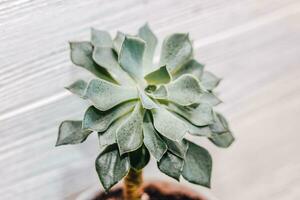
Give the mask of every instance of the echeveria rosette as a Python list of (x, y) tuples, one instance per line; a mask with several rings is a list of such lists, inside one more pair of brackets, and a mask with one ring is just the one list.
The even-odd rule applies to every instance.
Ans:
[(96, 160), (96, 169), (103, 186), (107, 190), (121, 180), (128, 172), (130, 168), (141, 169), (147, 165), (151, 155), (157, 160), (158, 168), (164, 173), (179, 181), (181, 175), (187, 180), (193, 183), (210, 187), (210, 181), (212, 162), (210, 155), (205, 149), (184, 138), (188, 134), (206, 137), (219, 147), (228, 147), (234, 139), (223, 116), (212, 109), (221, 102), (212, 91), (219, 84), (220, 79), (208, 71), (204, 71), (204, 66), (196, 61), (193, 57), (193, 49), (188, 34), (175, 33), (171, 35), (164, 40), (162, 47), (159, 64), (153, 64), (157, 39), (148, 26), (144, 25), (135, 36), (118, 32), (114, 40), (106, 31), (92, 30), (91, 42), (70, 42), (71, 52), (71, 59), (74, 64), (84, 68), (94, 74), (95, 78), (89, 81), (78, 80), (66, 88), (73, 93), (88, 101), (92, 104), (85, 113), (82, 121), (64, 121), (60, 127), (57, 145), (82, 143), (92, 132), (97, 132), (99, 137), (100, 154)]

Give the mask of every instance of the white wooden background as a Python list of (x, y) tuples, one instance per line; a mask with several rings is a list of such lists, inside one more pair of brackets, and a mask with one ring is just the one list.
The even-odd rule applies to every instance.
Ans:
[[(7, 200), (47, 200), (74, 199), (82, 192), (99, 185), (94, 167), (94, 160), (98, 152), (96, 136), (92, 136), (83, 145), (54, 148), (59, 122), (65, 119), (80, 119), (86, 106), (84, 102), (62, 89), (74, 80), (87, 74), (72, 65), (69, 58), (68, 41), (89, 39), (89, 27), (109, 30), (112, 34), (119, 30), (133, 33), (147, 21), (160, 38), (174, 32), (189, 32), (195, 47), (195, 56), (211, 70), (224, 79), (218, 90), (224, 103), (218, 107), (228, 118), (237, 139), (234, 145), (226, 150), (219, 149), (206, 141), (200, 141), (212, 152), (214, 160), (212, 192), (221, 200), (300, 200), (300, 134), (299, 130), (300, 116), (300, 0), (294, 0), (65, 0), (0, 0), (0, 200)], [(152, 163), (146, 171), (149, 177), (166, 177), (160, 174)], [(201, 190), (207, 191), (200, 187), (195, 187)]]

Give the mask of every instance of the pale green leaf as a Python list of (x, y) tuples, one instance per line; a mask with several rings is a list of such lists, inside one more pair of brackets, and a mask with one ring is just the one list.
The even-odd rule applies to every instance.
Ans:
[(117, 59), (118, 59), (116, 54), (115, 53), (112, 48), (108, 47), (95, 47), (93, 54), (93, 58), (97, 64), (101, 66), (107, 70), (115, 80), (116, 80), (122, 85), (133, 85), (134, 83), (133, 79), (123, 70), (119, 64)]
[(199, 103), (206, 104), (213, 106), (215, 106), (223, 102), (214, 94), (210, 92), (204, 92), (204, 94), (203, 92), (199, 98)]
[(208, 126), (199, 127), (189, 123), (188, 122), (189, 126), (188, 124), (189, 128), (189, 134), (197, 136), (204, 136), (208, 137), (211, 136), (212, 132), (210, 129), (210, 127)]
[(166, 65), (168, 69), (171, 73), (174, 71), (176, 71), (182, 66), (189, 61), (192, 56), (193, 51), (191, 42), (189, 38), (188, 34), (176, 33), (167, 37), (163, 42), (160, 60), (160, 65)]
[(168, 109), (174, 112), (175, 112), (185, 118), (192, 123), (197, 126), (204, 126), (210, 124), (212, 124), (214, 121), (212, 107), (206, 104), (200, 104), (195, 107), (187, 106), (181, 106), (171, 103), (168, 104)]
[(82, 80), (78, 80), (76, 81), (69, 86), (66, 87), (66, 89), (82, 98), (86, 98), (85, 95), (86, 90), (88, 83), (86, 81)]
[(92, 57), (93, 51), (93, 47), (91, 43), (89, 42), (70, 42), (71, 55), (71, 59), (74, 64), (78, 66), (82, 67), (86, 69), (95, 75), (100, 78), (111, 82), (115, 82), (115, 81), (107, 71), (103, 68), (95, 63)]
[(155, 109), (151, 110), (153, 115), (154, 126), (157, 131), (164, 136), (172, 140), (177, 141), (181, 141), (184, 136), (188, 130), (188, 128), (185, 122), (184, 122), (174, 114), (173, 114), (169, 111), (163, 108), (157, 108), (159, 109)]
[(143, 75), (143, 59), (145, 47), (145, 42), (139, 38), (130, 36), (126, 36), (122, 44), (122, 45), (118, 59), (121, 66), (130, 76), (137, 80), (142, 79)]
[(187, 120), (179, 115), (176, 115), (181, 121), (185, 123), (188, 129), (188, 133), (192, 135), (198, 136), (202, 136), (209, 137), (211, 136), (212, 132), (209, 126), (197, 126), (191, 123)]
[(118, 128), (123, 124), (124, 120), (126, 120), (130, 114), (127, 114), (125, 115), (113, 122), (105, 132), (98, 133), (99, 142), (100, 148), (100, 152), (104, 151), (104, 150), (113, 145), (116, 144), (116, 133)]
[(210, 187), (210, 183), (212, 167), (212, 160), (210, 155), (208, 151), (201, 147), (191, 142), (186, 140), (187, 143), (188, 141), (188, 146), (189, 146), (187, 151), (182, 172), (182, 176), (188, 181), (195, 184), (201, 185), (206, 187)]
[(83, 124), (83, 128), (86, 129), (98, 132), (102, 132), (106, 130), (110, 125), (113, 122), (117, 119), (121, 117), (132, 110), (133, 110), (134, 107), (136, 103), (136, 101), (130, 101), (118, 105), (106, 111), (101, 111), (94, 107), (95, 106), (90, 106), (87, 110), (84, 115)]
[(217, 146), (219, 147), (226, 148), (230, 146), (234, 141), (235, 140), (231, 132), (226, 132), (222, 133), (213, 133), (209, 139)]
[(119, 86), (100, 79), (95, 79), (91, 80), (88, 86), (86, 93), (86, 97), (92, 102), (95, 107), (102, 111), (106, 111), (119, 104), (126, 101), (139, 98), (138, 97), (138, 93), (136, 88), (124, 87)]
[(149, 24), (146, 24), (140, 28), (138, 34), (139, 37), (143, 39), (146, 43), (145, 54), (144, 63), (143, 67), (144, 65), (145, 72), (149, 72), (152, 71), (153, 61), (155, 50), (158, 40), (148, 25)]
[(115, 131), (115, 127), (114, 125), (115, 123), (107, 129), (108, 130), (102, 133), (98, 133), (99, 144), (100, 148), (100, 152), (102, 152), (106, 150), (108, 148), (115, 144), (116, 144), (116, 140), (115, 135), (114, 135), (112, 130), (114, 129)]
[(176, 71), (172, 73), (172, 78), (175, 79), (176, 79), (185, 74), (190, 74), (197, 78), (199, 81), (201, 78), (203, 73), (204, 65), (200, 64), (200, 63), (193, 59), (189, 61), (189, 62), (185, 64)]
[(166, 152), (167, 150), (167, 146), (164, 141), (159, 135), (153, 126), (151, 118), (150, 113), (147, 112), (145, 115), (144, 119), (143, 128), (144, 139), (144, 143), (146, 147), (154, 157), (158, 162)]
[(113, 46), (118, 55), (119, 55), (121, 48), (123, 42), (125, 38), (125, 34), (121, 32), (118, 31), (116, 36), (113, 41)]
[(97, 173), (100, 180), (102, 184), (106, 191), (107, 191), (129, 173), (130, 165), (129, 157), (127, 156), (123, 156), (121, 157), (119, 153), (117, 148), (112, 148), (110, 149), (105, 151), (100, 154), (97, 158), (95, 164)]
[(166, 84), (170, 82), (171, 80), (170, 74), (169, 73), (166, 67), (167, 66), (163, 66), (158, 69), (148, 74), (144, 77), (148, 84), (153, 85)]
[(216, 77), (213, 73), (206, 71), (205, 70), (201, 78), (201, 83), (204, 87), (206, 89), (210, 91), (214, 89), (216, 87), (217, 87), (221, 80), (220, 78)]
[(175, 155), (183, 159), (185, 158), (185, 156), (187, 149), (188, 148), (187, 143), (186, 144), (183, 140), (176, 142), (178, 141), (174, 141), (169, 139), (165, 137), (163, 137), (164, 140), (168, 147), (168, 150), (174, 154)]
[(65, 121), (61, 123), (59, 127), (59, 131), (57, 140), (56, 145), (57, 146), (69, 144), (76, 144), (81, 143), (86, 140), (86, 139), (92, 131), (82, 129), (82, 122), (80, 121)]
[(148, 94), (151, 96), (155, 98), (156, 99), (167, 99), (168, 95), (166, 87), (163, 85), (162, 85), (155, 90)]
[(130, 115), (117, 130), (116, 137), (117, 135), (117, 141), (119, 149), (121, 155), (130, 152), (134, 151), (141, 147), (143, 143), (143, 132), (142, 128), (143, 122), (143, 110), (139, 102), (135, 107), (133, 111)]
[(187, 106), (196, 103), (198, 103), (202, 93), (203, 93), (201, 88), (197, 79), (191, 75), (184, 75), (167, 85), (166, 86), (168, 94), (168, 100), (183, 106)]
[(228, 123), (227, 123), (225, 118), (219, 113), (215, 113), (214, 116), (214, 123), (210, 125), (210, 128), (212, 132), (217, 133), (221, 133), (228, 132), (229, 130)]
[(139, 90), (139, 94), (140, 100), (142, 104), (142, 106), (146, 109), (150, 110), (156, 108), (158, 108), (157, 104), (148, 96), (147, 96), (143, 90)]
[(169, 176), (179, 181), (181, 173), (183, 167), (184, 161), (183, 159), (167, 151), (158, 163), (158, 167), (160, 171)]
[(92, 28), (91, 29), (91, 42), (94, 47), (112, 47), (113, 43), (112, 39), (110, 35), (107, 31), (99, 30)]
[(150, 154), (149, 152), (143, 144), (140, 148), (134, 151), (129, 153), (130, 160), (130, 164), (133, 169), (138, 170), (138, 171), (142, 169), (149, 163), (150, 159)]

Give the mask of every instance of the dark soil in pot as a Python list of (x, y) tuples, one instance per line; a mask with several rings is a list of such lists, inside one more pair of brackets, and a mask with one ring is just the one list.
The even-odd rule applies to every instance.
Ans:
[[(144, 193), (142, 200), (208, 200), (203, 197), (190, 189), (183, 186), (179, 184), (170, 183), (162, 182), (151, 182), (153, 183), (148, 183), (144, 185), (143, 189)], [(123, 200), (122, 195), (122, 188), (119, 187), (110, 191), (109, 193), (101, 193), (96, 197), (92, 200)]]

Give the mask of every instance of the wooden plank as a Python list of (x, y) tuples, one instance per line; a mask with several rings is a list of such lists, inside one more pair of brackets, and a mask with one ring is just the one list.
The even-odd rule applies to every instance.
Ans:
[[(298, 54), (300, 47), (296, 45), (300, 39), (299, 33), (300, 27), (295, 23), (300, 15), (295, 13), (287, 17), (224, 40), (217, 41), (206, 46), (199, 45), (196, 57), (203, 57), (209, 69), (226, 78), (220, 88), (221, 96), (226, 103), (219, 108), (228, 116), (238, 139), (235, 145), (226, 151), (217, 149), (207, 142), (203, 142), (213, 154), (215, 163), (214, 171), (213, 190), (220, 199), (253, 199), (253, 195), (258, 199), (267, 199), (274, 198), (273, 193), (280, 186), (272, 185), (268, 186), (268, 192), (260, 188), (273, 181), (272, 176), (278, 172), (280, 177), (286, 174), (297, 173), (299, 160), (295, 154), (292, 161), (289, 153), (297, 152), (299, 135), (294, 132), (299, 114), (299, 83), (298, 78), (300, 74)], [(1, 175), (0, 184), (0, 196), (6, 199), (65, 199), (73, 197), (78, 192), (98, 183), (93, 166), (93, 161), (97, 154), (97, 142), (94, 136), (88, 139), (87, 143), (77, 146), (54, 148), (58, 123), (64, 119), (71, 118), (80, 119), (86, 106), (81, 100), (71, 96), (67, 96), (56, 101), (1, 121), (0, 162)], [(289, 176), (280, 187), (286, 189), (291, 187), (290, 182), (297, 182), (294, 176)], [(273, 126), (274, 122), (280, 121), (282, 130), (290, 137), (283, 140), (282, 132)], [(280, 159), (273, 156), (280, 155)], [(250, 190), (252, 195), (247, 195)], [(286, 197), (284, 193), (280, 197)], [(256, 157), (259, 152), (260, 158)], [(270, 140), (273, 136), (275, 140)], [(275, 151), (273, 145), (277, 147)]]
[[(190, 33), (192, 37), (200, 46), (208, 40), (213, 40), (221, 34), (235, 27), (240, 27), (254, 20), (258, 21), (273, 12), (279, 11), (278, 15), (280, 17), (286, 13), (279, 12), (283, 9), (299, 8), (297, 1), (261, 1), (261, 3), (246, 1), (242, 4), (235, 1), (188, 1), (188, 3), (180, 1), (162, 1), (155, 1), (145, 4), (132, 0), (114, 4), (104, 1), (98, 10), (98, 1), (84, 1), (78, 5), (66, 3), (58, 7), (59, 3), (41, 6), (30, 15), (28, 13), (22, 14), (19, 20), (5, 20), (5, 34), (1, 37), (0, 41), (6, 48), (0, 49), (0, 58), (3, 62), (0, 71), (0, 91), (2, 95), (0, 113), (0, 117), (28, 105), (34, 104), (51, 96), (62, 95), (62, 88), (81, 75), (82, 71), (71, 67), (68, 48), (66, 42), (72, 38), (88, 38), (88, 27), (92, 26), (104, 28), (113, 32), (118, 29), (133, 31), (146, 20), (150, 22), (154, 29), (161, 38), (172, 32), (185, 30)], [(73, 16), (80, 15), (85, 17), (77, 18)], [(238, 18), (233, 11), (238, 11)], [(88, 14), (84, 14), (85, 10), (89, 10)], [(109, 13), (116, 13), (116, 15), (109, 15)], [(33, 18), (33, 15), (42, 16)], [(150, 12), (155, 9), (158, 12)], [(40, 13), (52, 13), (43, 15)], [(48, 40), (51, 34), (51, 42)]]

